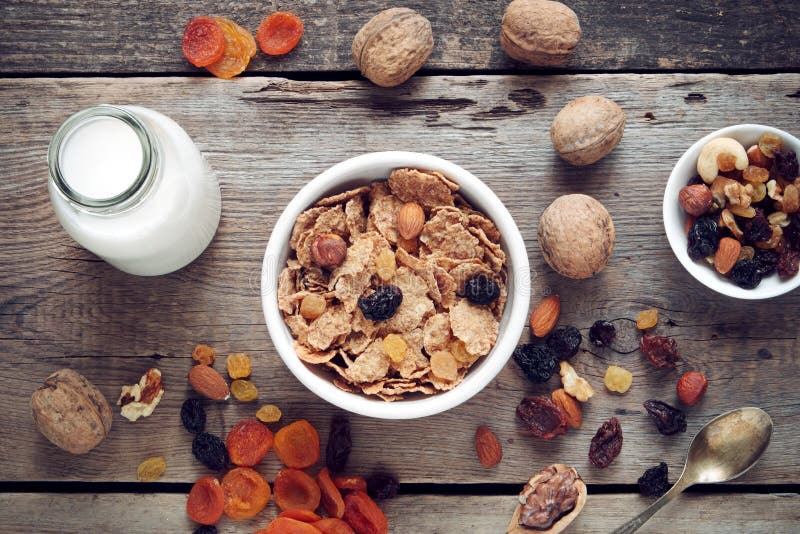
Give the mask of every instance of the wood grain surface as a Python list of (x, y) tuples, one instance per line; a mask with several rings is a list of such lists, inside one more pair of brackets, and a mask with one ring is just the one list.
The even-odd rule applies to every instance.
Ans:
[[(134, 495), (96, 494), (11, 493), (0, 495), (0, 528), (13, 532), (61, 533), (66, 531), (134, 533), (166, 533), (189, 532), (195, 528), (184, 512), (186, 496), (175, 494), (138, 494)], [(726, 494), (686, 494), (662, 510), (641, 529), (639, 533), (696, 532), (701, 525), (703, 533), (746, 532), (750, 534), (787, 534), (795, 532), (800, 516), (800, 497), (796, 494), (745, 494), (733, 498)], [(390, 532), (400, 534), (503, 533), (514, 507), (515, 496), (472, 496), (408, 495), (380, 503), (390, 523)], [(590, 495), (582, 512), (564, 533), (568, 534), (587, 533), (607, 533), (647, 506), (652, 500), (628, 494)], [(232, 521), (224, 517), (217, 526), (224, 533), (250, 533), (259, 528), (264, 528), (276, 514), (276, 506), (270, 502), (265, 511), (253, 520)]]
[[(532, 472), (556, 460), (574, 465), (589, 483), (633, 483), (647, 467), (666, 460), (675, 479), (693, 434), (712, 416), (742, 405), (762, 406), (775, 420), (773, 443), (760, 463), (739, 483), (796, 483), (800, 478), (795, 446), (800, 440), (798, 314), (800, 291), (764, 302), (733, 301), (705, 289), (685, 272), (669, 249), (660, 217), (664, 184), (676, 160), (693, 141), (721, 126), (742, 122), (766, 123), (795, 133), (800, 122), (800, 74), (762, 76), (676, 75), (475, 76), (423, 78), (393, 90), (378, 90), (363, 81), (304, 82), (252, 77), (229, 82), (201, 78), (53, 79), (0, 79), (0, 199), (0, 429), (0, 479), (9, 480), (133, 481), (137, 464), (148, 455), (165, 455), (169, 468), (163, 480), (189, 482), (208, 472), (191, 457), (190, 436), (179, 424), (179, 406), (190, 393), (185, 377), (192, 363), (189, 353), (196, 342), (210, 343), (222, 353), (245, 352), (252, 356), (261, 403), (278, 403), (287, 421), (306, 417), (319, 427), (325, 443), (329, 419), (338, 411), (305, 389), (282, 365), (267, 335), (260, 304), (259, 273), (271, 227), (285, 205), (306, 181), (333, 164), (363, 152), (391, 149), (420, 150), (453, 160), (486, 181), (510, 209), (526, 241), (532, 270), (534, 301), (553, 291), (562, 295), (561, 324), (575, 324), (585, 333), (594, 320), (633, 317), (643, 308), (658, 307), (662, 320), (658, 331), (676, 337), (683, 357), (677, 371), (656, 371), (639, 352), (625, 356), (592, 349), (573, 358), (576, 368), (599, 392), (584, 408), (584, 427), (548, 443), (525, 435), (515, 421), (514, 408), (525, 395), (546, 394), (558, 387), (557, 377), (544, 386), (528, 383), (512, 361), (480, 395), (450, 412), (421, 420), (394, 422), (351, 416), (355, 445), (350, 464), (355, 475), (387, 468), (406, 482), (471, 483), (523, 483)], [(219, 174), (224, 208), (219, 231), (207, 251), (189, 267), (164, 277), (141, 278), (117, 271), (74, 243), (56, 222), (47, 194), (46, 147), (53, 130), (72, 112), (99, 102), (136, 103), (167, 113), (186, 128)], [(68, 366), (86, 375), (114, 403), (123, 384), (133, 384), (150, 365), (163, 371), (166, 394), (153, 416), (131, 424), (116, 411), (111, 435), (87, 456), (73, 457), (49, 444), (32, 426), (29, 396), (51, 371)], [(578, 191), (593, 195), (608, 207), (617, 228), (617, 245), (609, 267), (593, 280), (566, 281), (547, 268), (535, 244), (538, 215), (557, 195)], [(576, 169), (558, 160), (549, 142), (549, 126), (558, 109), (575, 96), (600, 93), (618, 101), (629, 119), (623, 141), (611, 155), (591, 167)], [(676, 403), (675, 384), (681, 370), (701, 369), (711, 382), (703, 402), (688, 411), (689, 431), (671, 437), (659, 435), (640, 405), (649, 397)], [(600, 424), (613, 415), (620, 419), (625, 437), (622, 453), (612, 466), (601, 471), (587, 464), (589, 441)], [(474, 454), (473, 435), (478, 424), (488, 424), (502, 441), (506, 457), (496, 469), (482, 469)], [(209, 430), (221, 435), (259, 406), (231, 401), (209, 405)], [(634, 371), (633, 389), (623, 397), (604, 392), (601, 378), (611, 362)], [(273, 454), (260, 470), (271, 480), (278, 466)]]
[[(799, 33), (800, 2), (766, 2), (655, 0), (639, 2), (619, 2), (615, 0), (574, 0), (566, 2), (579, 16), (583, 37), (567, 68), (594, 71), (627, 70), (674, 70), (711, 69), (715, 70), (800, 69), (800, 50), (796, 45)], [(65, 2), (57, 0), (5, 0), (0, 3), (0, 73), (42, 74), (47, 73), (188, 73), (208, 76), (205, 70), (192, 67), (181, 55), (181, 37), (187, 21), (194, 16), (212, 14), (228, 17), (255, 33), (262, 19), (273, 10), (273, 1), (216, 2), (212, 1), (174, 2), (163, 0), (126, 0), (111, 2)], [(351, 55), (352, 39), (360, 27), (379, 11), (398, 5), (384, 0), (363, 0), (358, 2), (302, 0), (292, 2), (276, 1), (277, 8), (296, 12), (305, 22), (305, 31), (298, 49), (283, 57), (269, 57), (259, 52), (249, 68), (249, 73), (298, 72), (356, 72)], [(438, 1), (410, 0), (400, 6), (414, 8), (431, 20), (436, 46), (424, 69), (431, 71), (526, 68), (509, 58), (499, 45), (499, 31), (507, 0), (480, 0)]]

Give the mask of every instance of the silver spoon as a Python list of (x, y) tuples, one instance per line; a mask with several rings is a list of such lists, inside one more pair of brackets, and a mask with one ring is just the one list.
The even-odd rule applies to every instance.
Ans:
[(635, 532), (659, 510), (687, 488), (695, 483), (716, 483), (729, 481), (742, 475), (754, 465), (767, 448), (772, 434), (773, 423), (768, 414), (759, 408), (751, 407), (744, 407), (722, 414), (705, 425), (697, 434), (690, 445), (684, 470), (678, 480), (668, 492), (633, 519), (615, 530), (611, 534), (627, 534)]

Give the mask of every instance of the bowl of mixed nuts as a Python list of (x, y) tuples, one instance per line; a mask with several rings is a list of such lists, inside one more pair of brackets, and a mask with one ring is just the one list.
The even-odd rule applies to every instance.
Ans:
[(784, 131), (772, 127), (752, 124), (744, 124), (727, 127), (712, 133), (696, 142), (680, 159), (670, 175), (664, 195), (663, 214), (666, 233), (671, 246), (678, 259), (690, 274), (706, 286), (720, 293), (736, 298), (753, 300), (771, 298), (800, 287), (800, 184), (797, 154), (800, 149), (800, 140)]
[(496, 376), (512, 354), (525, 324), (530, 291), (530, 275), (526, 248), (513, 218), (489, 187), (468, 171), (439, 157), (409, 152), (382, 152), (362, 155), (337, 164), (312, 180), (295, 196), (276, 223), (266, 249), (262, 273), (262, 304), (271, 339), (288, 369), (315, 394), (341, 408), (367, 416), (390, 419), (420, 418), (447, 410), (474, 396)]

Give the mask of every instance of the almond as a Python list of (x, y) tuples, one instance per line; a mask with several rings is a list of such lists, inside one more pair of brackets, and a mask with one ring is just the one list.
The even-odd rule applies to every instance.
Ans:
[(530, 327), (536, 337), (544, 337), (553, 329), (557, 322), (560, 314), (560, 300), (558, 295), (554, 294), (543, 299), (533, 311), (530, 317)]
[(478, 457), (481, 464), (485, 467), (490, 468), (499, 464), (502, 459), (502, 447), (499, 441), (492, 431), (487, 427), (482, 425), (477, 428), (475, 438), (475, 444)]
[(739, 241), (733, 238), (725, 237), (720, 240), (719, 246), (714, 256), (714, 263), (715, 267), (720, 274), (727, 274), (738, 261), (741, 251), (741, 245)]
[(403, 239), (409, 240), (414, 239), (421, 233), (425, 222), (425, 215), (421, 206), (415, 202), (407, 202), (400, 209), (398, 215), (397, 229)]
[(551, 397), (554, 404), (561, 408), (565, 415), (568, 426), (574, 428), (580, 428), (582, 421), (582, 411), (579, 403), (562, 388), (552, 392)]
[(220, 373), (208, 366), (200, 364), (193, 367), (189, 372), (188, 379), (190, 384), (196, 392), (212, 400), (227, 400), (231, 394), (227, 383)]

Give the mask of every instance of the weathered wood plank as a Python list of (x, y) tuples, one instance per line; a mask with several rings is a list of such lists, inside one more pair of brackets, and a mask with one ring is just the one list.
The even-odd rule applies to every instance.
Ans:
[[(612, 0), (574, 0), (567, 2), (579, 16), (584, 37), (568, 68), (590, 70), (669, 69), (784, 69), (800, 67), (799, 3), (793, 2), (740, 2), (729, 0), (689, 3), (679, 0), (622, 3)], [(128, 0), (113, 2), (64, 2), (56, 0), (7, 0), (0, 4), (0, 72), (35, 73), (203, 73), (184, 60), (179, 47), (183, 29), (190, 17), (208, 13), (226, 16), (255, 32), (264, 16), (272, 11), (271, 2), (169, 2), (165, 0)], [(380, 10), (396, 5), (382, 0), (320, 2), (312, 0), (278, 2), (278, 7), (298, 13), (305, 22), (305, 33), (298, 49), (285, 57), (271, 58), (259, 53), (249, 69), (251, 73), (314, 71), (355, 71), (350, 50), (352, 40), (359, 27)], [(497, 41), (506, 1), (464, 0), (458, 2), (411, 0), (401, 4), (418, 10), (432, 21), (436, 45), (426, 68), (439, 70), (500, 69), (523, 67), (508, 58)]]
[[(67, 533), (72, 532), (167, 532), (171, 533), (190, 532), (197, 526), (184, 514), (186, 496), (174, 494), (47, 494), (11, 493), (0, 495), (0, 525), (9, 532)], [(800, 496), (793, 494), (687, 494), (660, 512), (638, 532), (644, 533), (677, 532), (696, 532), (713, 533), (738, 532), (779, 534), (795, 532), (800, 518)], [(470, 496), (404, 495), (380, 504), (389, 519), (390, 532), (406, 534), (471, 532), (478, 533), (499, 533), (504, 531), (514, 506), (514, 496)], [(607, 533), (648, 505), (652, 500), (628, 494), (590, 495), (582, 512), (566, 532), (571, 533)], [(232, 521), (223, 517), (218, 526), (221, 533), (252, 532), (267, 525), (276, 514), (276, 507), (271, 502), (263, 513), (250, 521)]]
[[(261, 260), (272, 223), (303, 183), (332, 164), (361, 152), (397, 148), (429, 152), (454, 160), (485, 180), (509, 207), (527, 241), (532, 270), (534, 300), (551, 291), (562, 295), (562, 323), (587, 328), (598, 318), (633, 317), (643, 308), (657, 306), (665, 323), (661, 330), (676, 337), (685, 358), (679, 369), (700, 368), (711, 381), (705, 400), (689, 411), (689, 432), (671, 437), (658, 435), (640, 406), (648, 397), (674, 401), (677, 372), (656, 372), (640, 354), (582, 353), (574, 365), (600, 391), (585, 407), (584, 428), (549, 443), (521, 435), (513, 411), (521, 397), (555, 390), (557, 379), (544, 386), (530, 385), (513, 362), (478, 397), (448, 413), (418, 421), (388, 422), (352, 417), (356, 447), (350, 462), (354, 473), (363, 474), (385, 467), (407, 482), (524, 482), (529, 472), (557, 460), (575, 465), (589, 483), (633, 483), (645, 468), (662, 459), (678, 472), (691, 437), (707, 419), (743, 404), (762, 406), (775, 418), (774, 442), (759, 465), (740, 480), (749, 483), (793, 483), (800, 479), (800, 467), (791, 453), (800, 439), (800, 397), (796, 385), (799, 361), (797, 317), (800, 291), (759, 304), (726, 299), (702, 287), (686, 274), (670, 252), (661, 223), (661, 198), (665, 179), (684, 148), (709, 131), (739, 121), (761, 122), (794, 132), (800, 119), (799, 74), (769, 76), (617, 75), (538, 77), (449, 77), (419, 79), (400, 89), (378, 91), (361, 82), (302, 83), (270, 78), (247, 78), (231, 83), (209, 79), (70, 79), (8, 80), (0, 82), (0, 139), (9, 140), (0, 145), (0, 197), (4, 199), (0, 220), (0, 408), (0, 450), (15, 451), (0, 458), (4, 480), (134, 480), (136, 464), (150, 454), (166, 455), (170, 467), (164, 480), (188, 482), (205, 472), (191, 457), (189, 435), (178, 424), (178, 408), (189, 392), (185, 379), (194, 342), (214, 344), (222, 353), (250, 352), (263, 401), (279, 403), (287, 420), (307, 417), (325, 433), (334, 409), (303, 388), (283, 367), (267, 336), (258, 289)], [(224, 198), (220, 230), (207, 252), (185, 270), (160, 278), (137, 278), (118, 272), (73, 243), (55, 221), (46, 192), (46, 145), (55, 128), (70, 112), (98, 102), (137, 103), (168, 113), (188, 130), (219, 173)], [(114, 401), (122, 384), (131, 384), (152, 364), (163, 370), (167, 393), (153, 416), (132, 424), (116, 414), (110, 438), (88, 456), (73, 458), (49, 445), (33, 428), (28, 406), (29, 395), (51, 371), (66, 365), (84, 373)], [(569, 281), (546, 268), (535, 241), (538, 215), (555, 196), (576, 190), (592, 194), (607, 205), (617, 225), (617, 247), (609, 267), (594, 280)], [(557, 110), (571, 98), (588, 93), (603, 93), (621, 103), (630, 120), (623, 141), (611, 156), (587, 169), (568, 168), (552, 152), (547, 131)], [(622, 454), (609, 469), (596, 470), (585, 459), (594, 429), (613, 414), (620, 418), (626, 437)], [(476, 461), (472, 440), (476, 425), (487, 422), (505, 444), (505, 458), (498, 468), (486, 471)], [(230, 402), (210, 409), (209, 428), (220, 435), (257, 407)], [(612, 361), (631, 369), (635, 377), (631, 393), (620, 397), (603, 392), (602, 375)], [(273, 475), (278, 465), (271, 454), (264, 471)], [(771, 350), (771, 360), (756, 357), (760, 348)]]

